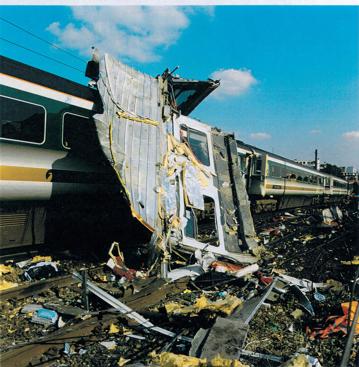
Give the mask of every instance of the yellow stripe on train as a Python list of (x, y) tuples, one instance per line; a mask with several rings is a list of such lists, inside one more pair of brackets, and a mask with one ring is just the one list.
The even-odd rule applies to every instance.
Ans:
[(24, 167), (14, 166), (0, 166), (0, 180), (7, 181), (22, 181), (45, 182), (52, 182), (52, 174), (49, 169), (43, 168)]

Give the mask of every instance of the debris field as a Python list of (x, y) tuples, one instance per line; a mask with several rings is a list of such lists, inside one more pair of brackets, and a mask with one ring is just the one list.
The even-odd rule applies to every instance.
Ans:
[(187, 366), (341, 366), (346, 351), (346, 366), (357, 366), (359, 362), (358, 347), (358, 264), (358, 213), (346, 207), (334, 207), (329, 218), (326, 209), (300, 209), (254, 218), (259, 245), (248, 254), (248, 262), (243, 263), (198, 250), (193, 254), (180, 249), (173, 250), (167, 274), (161, 278), (159, 264), (148, 269), (136, 254), (136, 249), (125, 249), (115, 242), (109, 250), (108, 256), (100, 261), (87, 254), (65, 251), (59, 252), (40, 250), (35, 254), (23, 253), (19, 256), (4, 258), (0, 267), (1, 303), (0, 346), (2, 366)]

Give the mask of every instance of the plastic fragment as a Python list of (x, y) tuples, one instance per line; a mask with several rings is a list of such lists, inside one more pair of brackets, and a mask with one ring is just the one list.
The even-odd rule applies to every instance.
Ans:
[(118, 362), (117, 363), (118, 366), (120, 367), (125, 366), (128, 362), (132, 361), (130, 359), (126, 359), (121, 356)]
[(111, 324), (109, 330), (109, 334), (113, 334), (121, 332), (120, 331), (119, 327), (112, 323)]
[[(327, 318), (326, 322), (330, 324), (327, 327), (322, 329), (318, 328), (311, 330), (307, 327), (307, 333), (310, 339), (313, 339), (317, 337), (323, 339), (327, 338), (333, 334), (340, 332), (346, 335), (348, 330), (348, 316), (350, 304), (349, 302), (340, 304), (343, 312), (343, 316), (331, 316)], [(356, 310), (358, 306), (358, 301), (353, 301), (352, 303), (350, 315), (350, 325), (352, 324)], [(359, 335), (359, 320), (355, 326), (355, 335)]]
[(194, 265), (190, 265), (172, 270), (172, 271), (168, 272), (167, 277), (173, 281), (177, 280), (181, 278), (189, 276), (193, 280), (198, 276), (204, 273), (203, 269), (200, 265), (196, 264), (192, 264)]
[(66, 342), (64, 344), (64, 353), (68, 355), (70, 354), (70, 343)]
[(295, 309), (291, 314), (295, 319), (298, 319), (302, 317), (303, 315), (303, 311), (299, 309)]
[(36, 310), (33, 315), (31, 320), (32, 322), (41, 324), (45, 326), (52, 325), (50, 324), (55, 324), (58, 318), (58, 315), (56, 311), (51, 310), (43, 308), (39, 308), (41, 309)]
[(110, 350), (115, 350), (117, 346), (116, 342), (114, 341), (104, 341), (99, 343), (107, 349)]
[(326, 299), (325, 295), (324, 295), (321, 293), (317, 291), (314, 294), (314, 299), (319, 302), (324, 302)]

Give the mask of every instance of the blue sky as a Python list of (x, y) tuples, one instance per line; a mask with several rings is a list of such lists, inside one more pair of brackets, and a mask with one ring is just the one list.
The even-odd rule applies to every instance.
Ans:
[[(1, 16), (62, 47), (81, 58), (87, 60), (91, 44), (99, 47), (101, 51), (111, 53), (133, 66), (155, 76), (168, 67), (180, 66), (178, 72), (181, 76), (196, 79), (205, 79), (210, 76), (222, 78), (222, 87), (193, 112), (193, 116), (228, 131), (234, 131), (239, 139), (293, 159), (313, 159), (314, 149), (318, 147), (321, 160), (340, 165), (359, 167), (359, 7), (311, 6), (258, 6), (161, 8), (125, 7), (110, 8), (78, 7), (10, 7), (2, 6)], [(82, 83), (88, 82), (82, 73), (0, 40), (1, 54)], [(73, 58), (5, 23), (0, 21), (1, 37), (57, 59), (83, 71), (86, 64)]]

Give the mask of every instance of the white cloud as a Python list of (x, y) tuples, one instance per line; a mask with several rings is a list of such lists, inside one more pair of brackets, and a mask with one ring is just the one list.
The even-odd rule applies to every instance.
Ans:
[(321, 134), (321, 130), (319, 129), (313, 129), (308, 132), (312, 135), (316, 135)]
[(257, 133), (252, 133), (250, 134), (250, 138), (254, 140), (266, 140), (271, 139), (271, 135), (269, 133), (263, 132), (255, 132)]
[(166, 48), (176, 43), (182, 33), (190, 24), (189, 16), (199, 11), (204, 12), (204, 10), (187, 8), (154, 6), (150, 7), (139, 6), (95, 7), (85, 6), (87, 7), (72, 7), (74, 21), (66, 24), (55, 22), (49, 25), (47, 30), (57, 37), (59, 45), (66, 48), (75, 49), (84, 55), (90, 55), (91, 46), (97, 47), (101, 53), (107, 52), (124, 59), (130, 59), (141, 62), (147, 62), (159, 60), (158, 50)]
[(248, 91), (250, 87), (258, 83), (250, 70), (244, 69), (235, 69), (221, 69), (216, 71), (211, 74), (210, 78), (221, 81), (221, 85), (214, 91), (213, 95), (218, 98), (221, 98), (229, 96), (238, 96), (243, 94)]
[(357, 131), (353, 131), (347, 132), (342, 135), (345, 140), (350, 141), (359, 141), (359, 130)]

